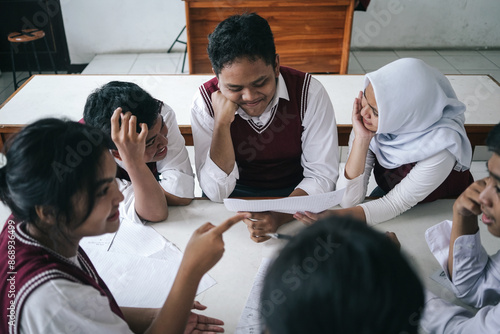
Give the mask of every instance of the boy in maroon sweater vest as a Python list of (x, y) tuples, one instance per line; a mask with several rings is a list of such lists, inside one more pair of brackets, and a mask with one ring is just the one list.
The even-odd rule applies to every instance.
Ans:
[[(308, 74), (280, 65), (279, 56), (276, 52), (273, 35), (267, 21), (255, 13), (232, 16), (220, 23), (209, 37), (208, 54), (216, 77), (202, 85), (193, 102), (192, 111), (192, 123), (197, 174), (204, 194), (212, 200), (219, 202), (228, 197), (280, 197), (314, 195), (334, 190), (338, 174), (338, 146), (336, 124), (332, 104), (324, 87)], [(281, 225), (292, 220), (292, 215), (270, 212), (252, 214), (252, 218), (246, 220), (252, 240), (259, 242), (267, 240), (266, 233), (273, 232)]]

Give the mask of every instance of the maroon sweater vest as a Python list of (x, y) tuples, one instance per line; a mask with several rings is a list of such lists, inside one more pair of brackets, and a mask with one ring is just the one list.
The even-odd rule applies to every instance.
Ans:
[(25, 301), (36, 288), (52, 279), (65, 279), (74, 282), (94, 287), (103, 296), (108, 298), (111, 310), (120, 317), (124, 318), (122, 313), (111, 293), (96, 271), (83, 249), (79, 248), (77, 257), (82, 269), (78, 268), (72, 262), (40, 244), (24, 232), (22, 223), (16, 222), (11, 214), (0, 235), (0, 244), (1, 254), (0, 268), (3, 278), (0, 283), (0, 291), (2, 298), (2, 306), (0, 332), (5, 333), (18, 333), (20, 328), (20, 318)]
[[(306, 73), (282, 66), (280, 72), (286, 84), (290, 101), (280, 99), (278, 105), (271, 110), (271, 117), (268, 123), (259, 128), (252, 120), (246, 121), (237, 114), (231, 126), (231, 133), (236, 161), (239, 171), (239, 178), (236, 184), (267, 189), (277, 189), (295, 186), (303, 180), (303, 169), (301, 165), (302, 145), (301, 137), (303, 130), (302, 122), (307, 106), (307, 99), (311, 75)], [(210, 115), (214, 116), (211, 100), (211, 94), (219, 89), (217, 87), (218, 81), (216, 77), (201, 86), (200, 90)]]
[[(449, 198), (457, 198), (468, 186), (474, 182), (473, 177), (469, 170), (461, 172), (454, 170), (453, 169), (443, 183), (424, 199), (419, 203), (425, 203), (434, 201), (438, 199)], [(412, 163), (406, 164), (394, 169), (387, 169), (381, 166), (375, 158), (374, 176), (378, 186), (387, 193), (395, 187), (411, 170), (417, 163)]]

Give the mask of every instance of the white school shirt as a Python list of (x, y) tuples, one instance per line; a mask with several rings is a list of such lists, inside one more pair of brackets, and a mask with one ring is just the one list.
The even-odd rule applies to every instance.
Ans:
[[(174, 112), (171, 107), (164, 103), (161, 112), (165, 125), (168, 130), (167, 138), (168, 142), (167, 147), (167, 154), (164, 159), (156, 163), (157, 169), (160, 176), (160, 184), (165, 191), (173, 195), (184, 198), (194, 198), (194, 176), (188, 154), (185, 145), (184, 139), (179, 129)], [(130, 181), (117, 179), (120, 191), (124, 194), (124, 199), (120, 204), (120, 213), (135, 222), (143, 223), (135, 211), (135, 199), (133, 185)], [(120, 167), (126, 170), (122, 161), (114, 159)]]
[[(500, 333), (500, 327), (500, 283), (500, 251), (489, 257), (481, 243), (479, 231), (473, 235), (464, 235), (457, 238), (454, 244), (453, 259), (453, 273), (451, 283), (456, 297), (468, 305), (479, 309), (476, 313), (459, 306), (450, 303), (430, 293), (427, 296), (427, 301), (421, 321), (421, 326), (427, 333)], [(449, 274), (447, 264), (452, 223), (451, 221), (445, 221), (426, 230), (426, 239), (431, 251), (438, 261), (449, 279)]]
[[(381, 198), (360, 204), (365, 198), (367, 194), (367, 188), (370, 177), (375, 161), (375, 156), (373, 152), (369, 150), (366, 158), (365, 169), (362, 175), (350, 180), (345, 177), (345, 172), (341, 173), (338, 184), (339, 189), (345, 187), (346, 189), (344, 196), (340, 204), (343, 208), (352, 207), (358, 205), (362, 207), (366, 217), (366, 221), (368, 225), (374, 225), (386, 221), (395, 217), (406, 211), (424, 199), (436, 189), (448, 176), (456, 163), (456, 159), (448, 150), (444, 150), (430, 157), (418, 162), (404, 178), (394, 188)], [(351, 148), (354, 138), (352, 131), (349, 142), (349, 148)]]
[[(108, 334), (121, 333), (132, 333), (126, 322), (111, 310), (108, 298), (102, 295), (94, 287), (62, 279), (55, 279), (42, 284), (30, 294), (25, 303), (21, 314), (20, 333), (54, 334), (63, 333), (81, 334), (86, 333), (91, 334), (104, 333)], [(75, 264), (80, 267), (76, 256), (68, 259)]]
[[(301, 189), (310, 195), (324, 193), (334, 190), (338, 175), (339, 154), (336, 122), (333, 107), (327, 92), (320, 82), (316, 78), (311, 78), (307, 99), (308, 105), (302, 123), (304, 130), (301, 137), (302, 147), (301, 164), (304, 170), (304, 179), (295, 187)], [(239, 174), (236, 162), (229, 176), (210, 159), (210, 148), (214, 125), (214, 120), (209, 114), (199, 89), (194, 97), (191, 110), (191, 123), (194, 142), (196, 171), (198, 176), (201, 189), (210, 200), (217, 202), (221, 202), (231, 194), (235, 187)], [(289, 100), (288, 90), (283, 78), (280, 74), (275, 96), (266, 108), (263, 114), (258, 117), (250, 117), (240, 107), (236, 113), (246, 120), (251, 120), (259, 126), (271, 121), (271, 109), (278, 104), (280, 98)]]

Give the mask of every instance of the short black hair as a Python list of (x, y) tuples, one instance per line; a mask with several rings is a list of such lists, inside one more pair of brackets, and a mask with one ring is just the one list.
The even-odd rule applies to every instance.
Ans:
[(489, 151), (491, 151), (497, 154), (498, 155), (500, 155), (500, 123), (499, 123), (489, 132), (486, 143)]
[(137, 132), (140, 132), (139, 124), (144, 122), (150, 130), (154, 125), (164, 103), (154, 98), (146, 91), (136, 84), (130, 82), (112, 81), (93, 91), (88, 97), (84, 109), (84, 119), (85, 123), (94, 127), (98, 128), (108, 135), (111, 133), (111, 124), (110, 120), (113, 113), (120, 106), (123, 113), (129, 111), (137, 117)]
[(261, 312), (267, 328), (271, 334), (336, 333), (392, 334), (401, 333), (417, 333), (420, 316), (424, 303), (423, 287), (418, 277), (392, 241), (385, 235), (372, 229), (362, 222), (349, 217), (329, 217), (306, 228), (287, 244), (270, 267), (265, 278), (261, 298)]
[[(39, 218), (36, 211), (37, 206), (51, 207), (54, 211), (57, 225), (53, 228), (64, 233), (69, 228), (75, 228), (87, 218), (92, 210), (95, 202), (96, 182), (103, 158), (111, 146), (111, 140), (99, 130), (90, 126), (71, 121), (52, 118), (48, 118), (37, 121), (26, 127), (7, 142), (4, 148), (6, 163), (0, 170), (0, 198), (11, 210), (14, 216), (20, 221), (25, 221), (37, 225)], [(74, 198), (76, 194), (84, 196), (80, 199), (86, 204), (86, 210), (82, 221), (75, 221)]]
[(224, 67), (232, 64), (235, 59), (240, 58), (246, 58), (252, 61), (261, 59), (268, 65), (276, 66), (276, 51), (273, 34), (267, 21), (263, 18), (255, 13), (243, 13), (245, 14), (231, 16), (219, 23), (215, 29), (208, 37), (209, 41), (207, 51), (210, 60), (215, 73), (218, 76)]

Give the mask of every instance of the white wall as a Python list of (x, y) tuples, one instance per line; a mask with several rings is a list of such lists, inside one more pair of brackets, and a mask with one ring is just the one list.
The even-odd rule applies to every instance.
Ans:
[[(392, 48), (396, 49), (413, 48), (500, 48), (500, 0), (372, 0), (367, 12), (355, 12), (351, 48), (358, 49)], [(178, 0), (61, 0), (61, 4), (71, 62), (73, 64), (88, 64), (96, 54), (138, 52), (165, 52), (185, 24), (184, 1)], [(176, 48), (183, 51), (183, 45), (177, 44)]]
[(397, 49), (412, 48), (500, 48), (500, 1), (496, 0), (372, 0), (366, 12), (355, 12), (352, 35), (351, 48), (361, 49), (366, 48), (393, 48)]

